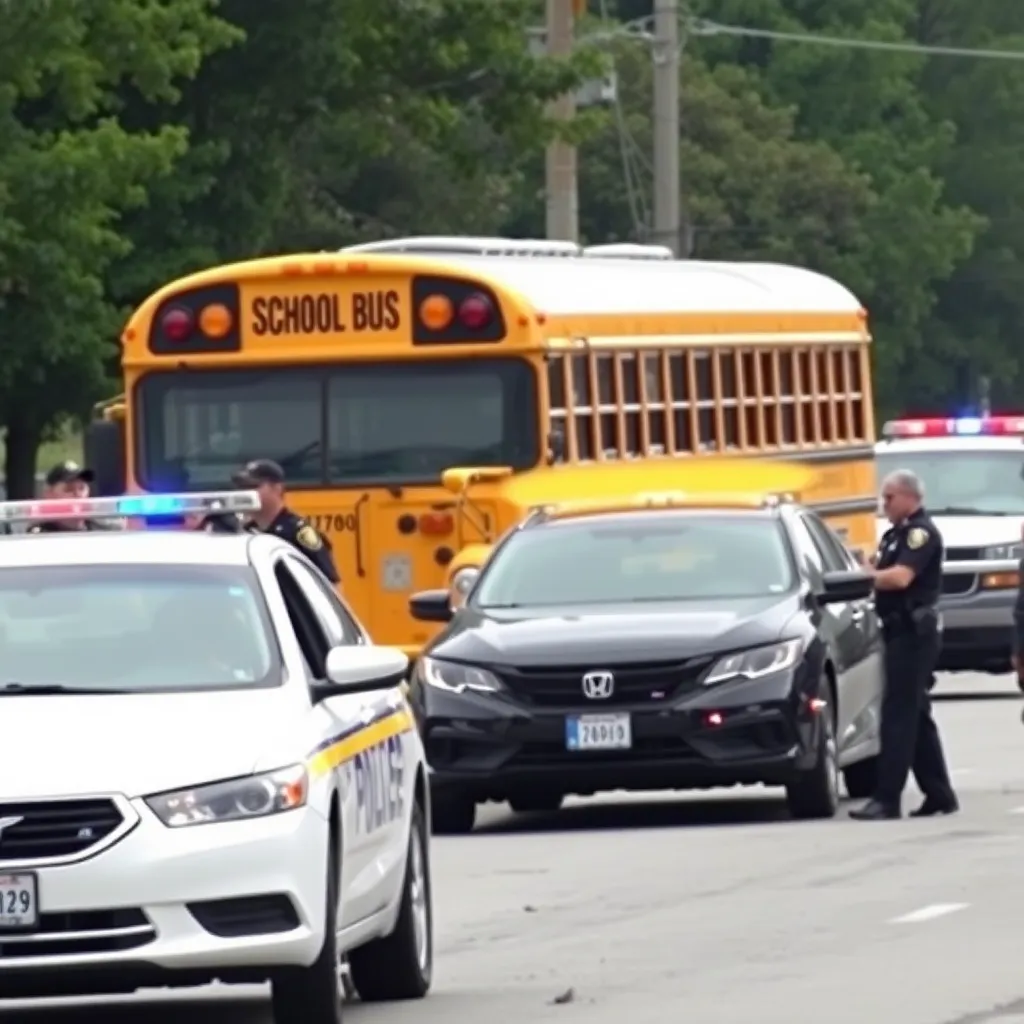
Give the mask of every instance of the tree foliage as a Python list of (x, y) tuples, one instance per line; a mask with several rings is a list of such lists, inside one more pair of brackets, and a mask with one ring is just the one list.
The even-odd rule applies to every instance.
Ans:
[[(611, 61), (617, 74), (619, 103), (586, 111), (579, 122), (581, 224), (588, 241), (643, 238), (650, 230), (652, 51), (642, 32), (654, 10), (652, 0), (594, 0), (579, 33), (587, 41), (567, 63), (537, 58), (526, 41), (543, 17), (535, 0), (37, 0), (0, 3), (0, 334), (0, 420), (6, 425), (11, 489), (27, 488), (38, 439), (116, 387), (116, 337), (127, 308), (169, 279), (205, 265), (272, 252), (339, 247), (354, 240), (408, 233), (543, 233), (543, 147), (557, 128), (545, 118), (545, 103)], [(999, 0), (692, 0), (683, 6), (681, 189), (691, 254), (703, 258), (782, 260), (829, 272), (854, 289), (870, 309), (877, 339), (876, 390), (883, 411), (953, 407), (974, 399), (987, 379), (996, 404), (1020, 407), (1024, 365), (1017, 338), (1024, 326), (1024, 291), (1018, 286), (1024, 247), (1024, 62), (889, 51), (814, 42), (814, 37), (1024, 50), (1024, 7)], [(691, 18), (806, 37), (805, 42), (703, 31)]]

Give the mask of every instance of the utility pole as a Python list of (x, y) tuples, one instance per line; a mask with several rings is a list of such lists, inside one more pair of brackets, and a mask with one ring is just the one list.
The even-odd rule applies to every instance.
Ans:
[(653, 164), (654, 180), (653, 229), (655, 243), (668, 246), (678, 257), (683, 246), (680, 196), (681, 186), (679, 160), (680, 138), (680, 59), (679, 0), (655, 0), (653, 58)]
[[(553, 140), (546, 150), (546, 234), (549, 239), (577, 242), (579, 237), (577, 155), (575, 147), (561, 140)], [(548, 56), (566, 58), (573, 53), (576, 10), (581, 6), (577, 0), (547, 0), (546, 40)], [(554, 120), (567, 123), (574, 118), (576, 110), (576, 96), (571, 92), (552, 102), (549, 113)]]

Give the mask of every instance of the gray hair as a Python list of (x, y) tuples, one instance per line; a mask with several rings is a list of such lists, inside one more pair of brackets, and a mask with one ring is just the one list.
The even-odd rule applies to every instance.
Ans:
[(883, 490), (886, 485), (890, 485), (901, 491), (910, 495), (919, 501), (923, 502), (925, 491), (923, 483), (915, 472), (905, 469), (901, 469), (889, 473), (882, 482)]

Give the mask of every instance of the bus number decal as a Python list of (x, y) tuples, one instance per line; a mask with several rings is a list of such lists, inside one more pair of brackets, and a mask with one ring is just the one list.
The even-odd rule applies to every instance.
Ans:
[(257, 336), (311, 335), (344, 333), (350, 330), (357, 332), (396, 331), (400, 325), (400, 296), (394, 289), (352, 293), (347, 309), (340, 295), (333, 293), (325, 293), (295, 296), (282, 296), (256, 297), (252, 303), (252, 332)]
[(360, 832), (371, 833), (403, 817), (405, 769), (403, 744), (400, 737), (394, 736), (355, 756), (354, 768), (357, 803), (357, 826)]
[(330, 514), (306, 516), (307, 521), (320, 533), (327, 533), (354, 532), (357, 528), (357, 516), (353, 513), (328, 515)]

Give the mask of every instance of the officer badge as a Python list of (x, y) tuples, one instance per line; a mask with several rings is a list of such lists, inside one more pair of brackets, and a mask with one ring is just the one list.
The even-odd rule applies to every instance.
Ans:
[(299, 528), (296, 535), (296, 540), (300, 545), (308, 550), (313, 551), (319, 550), (322, 546), (322, 540), (316, 530), (307, 524)]
[(907, 541), (909, 548), (915, 550), (923, 547), (929, 538), (928, 531), (922, 528), (912, 528), (908, 534)]

